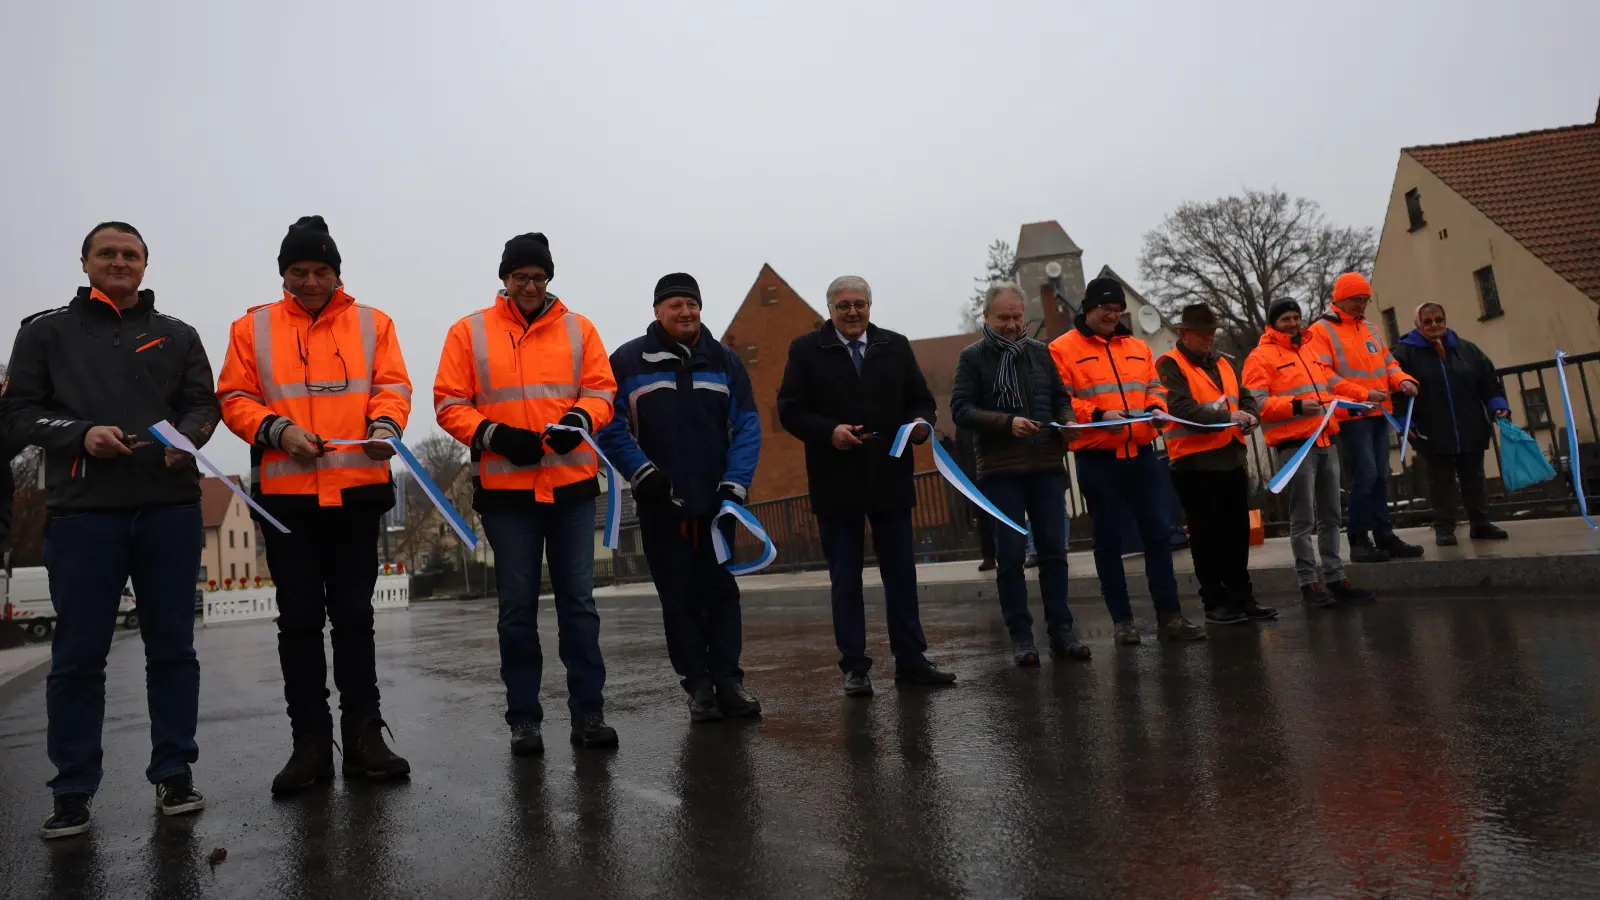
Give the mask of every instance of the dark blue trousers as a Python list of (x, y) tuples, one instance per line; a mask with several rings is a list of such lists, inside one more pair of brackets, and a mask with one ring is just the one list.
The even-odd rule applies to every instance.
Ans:
[(911, 509), (898, 511), (818, 518), (820, 538), (830, 571), (834, 628), (842, 672), (869, 671), (873, 662), (866, 652), (863, 580), (865, 525), (870, 519), (874, 547), (883, 584), (888, 635), (892, 654), (899, 663), (923, 662), (927, 645), (921, 625), (918, 607)]
[(739, 666), (742, 641), (742, 621), (739, 590), (734, 576), (721, 564), (716, 562), (710, 527), (711, 516), (681, 518), (671, 513), (640, 509), (640, 534), (649, 569), (660, 599), (669, 657), (684, 689), (691, 693), (701, 687), (728, 682), (742, 682), (743, 673)]
[(1133, 617), (1122, 558), (1121, 524), (1123, 515), (1133, 516), (1143, 542), (1146, 575), (1157, 614), (1181, 612), (1172, 557), (1169, 522), (1164, 511), (1171, 485), (1164, 463), (1148, 444), (1138, 456), (1118, 458), (1110, 451), (1080, 451), (1075, 454), (1079, 484), (1088, 502), (1093, 525), (1094, 555), (1103, 597), (1114, 622), (1130, 621)]
[[(1066, 551), (1065, 482), (1064, 472), (999, 475), (984, 479), (981, 491), (1013, 521), (1030, 526), (1038, 561), (1040, 590), (1048, 634), (1052, 636), (1071, 630), (1073, 619), (1067, 604), (1068, 576)], [(1028, 538), (999, 521), (993, 525), (996, 544), (997, 586), (1004, 621), (1013, 642), (1033, 642), (1033, 617), (1028, 610), (1028, 593), (1024, 570)]]

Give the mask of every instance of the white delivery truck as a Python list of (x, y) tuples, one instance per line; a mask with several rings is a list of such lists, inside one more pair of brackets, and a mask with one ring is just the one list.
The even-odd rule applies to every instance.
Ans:
[[(50, 636), (54, 627), (55, 611), (50, 599), (47, 569), (43, 567), (22, 567), (4, 574), (3, 606), (0, 606), (0, 620), (16, 623), (36, 640)], [(126, 628), (138, 628), (136, 604), (130, 580), (123, 590), (117, 613)]]

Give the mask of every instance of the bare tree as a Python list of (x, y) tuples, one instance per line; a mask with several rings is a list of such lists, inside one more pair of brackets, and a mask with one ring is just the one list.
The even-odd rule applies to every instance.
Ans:
[(1297, 299), (1308, 319), (1326, 310), (1335, 277), (1351, 270), (1370, 275), (1376, 254), (1376, 236), (1373, 228), (1340, 227), (1328, 224), (1317, 203), (1275, 189), (1266, 192), (1247, 189), (1243, 195), (1222, 198), (1208, 203), (1185, 202), (1145, 237), (1139, 261), (1147, 292), (1165, 315), (1174, 319), (1182, 306), (1204, 302), (1216, 312), (1234, 347), (1248, 350), (1265, 330), (1267, 308), (1279, 299)]
[[(405, 535), (396, 549), (396, 555), (412, 558), (414, 566), (419, 559), (453, 560), (452, 545), (458, 540), (417, 481), (407, 477), (396, 479), (400, 489), (405, 491)], [(414, 453), (423, 470), (458, 510), (470, 510), (471, 480), (469, 470), (469, 454), (466, 447), (447, 435), (435, 432), (416, 444)]]
[(961, 324), (964, 331), (976, 331), (982, 321), (984, 299), (987, 288), (995, 282), (1014, 280), (1016, 272), (1016, 253), (1009, 243), (1003, 240), (996, 240), (988, 246), (985, 274), (974, 279), (976, 288), (962, 309)]

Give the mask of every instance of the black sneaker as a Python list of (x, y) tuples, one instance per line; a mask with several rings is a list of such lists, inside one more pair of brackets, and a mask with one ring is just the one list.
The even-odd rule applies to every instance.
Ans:
[(1250, 620), (1268, 620), (1277, 618), (1278, 614), (1277, 608), (1260, 605), (1253, 596), (1249, 596), (1236, 604), (1238, 609)]
[(510, 744), (513, 755), (517, 757), (524, 757), (544, 754), (541, 724), (534, 723), (519, 726), (513, 729)]
[(728, 681), (718, 685), (716, 689), (716, 699), (723, 715), (734, 718), (750, 718), (760, 716), (762, 711), (760, 701), (748, 692), (740, 681)]
[(1347, 578), (1329, 585), (1329, 591), (1342, 603), (1366, 603), (1377, 599), (1371, 591), (1355, 587)]
[(591, 713), (572, 722), (571, 742), (582, 748), (610, 748), (618, 746), (619, 742), (616, 731), (606, 723), (602, 713)]
[(278, 796), (287, 796), (309, 789), (317, 783), (331, 781), (334, 775), (333, 743), (332, 734), (299, 737), (295, 739), (291, 756), (283, 768), (274, 778), (271, 785), (271, 793)]
[(53, 814), (41, 827), (40, 836), (47, 840), (68, 837), (85, 833), (89, 830), (91, 822), (91, 807), (92, 795), (81, 793), (70, 793), (54, 796), (53, 801)]
[(985, 572), (994, 571), (997, 567), (996, 561), (994, 559), (986, 558), (981, 560), (978, 569), (979, 572)]
[(158, 808), (163, 815), (172, 816), (194, 813), (204, 809), (206, 804), (202, 795), (193, 788), (191, 774), (185, 773), (165, 780), (156, 785)]
[(1158, 635), (1163, 639), (1176, 642), (1190, 642), (1206, 640), (1208, 636), (1204, 628), (1189, 621), (1179, 613), (1171, 613), (1159, 617), (1158, 624)]
[(1471, 526), (1469, 536), (1472, 540), (1505, 540), (1509, 538), (1508, 532), (1491, 523), (1479, 523)]
[(1041, 663), (1039, 651), (1031, 640), (1014, 643), (1013, 661), (1016, 666), (1024, 668), (1031, 667), (1039, 667)]
[(711, 685), (704, 685), (692, 691), (688, 699), (688, 706), (691, 723), (701, 723), (719, 721), (723, 718), (723, 713), (718, 704), (716, 695)]
[(1375, 536), (1375, 544), (1390, 554), (1391, 558), (1417, 558), (1424, 555), (1424, 550), (1421, 546), (1410, 544), (1400, 539), (1395, 533), (1391, 532), (1387, 534)]
[(940, 686), (952, 684), (958, 679), (955, 674), (939, 670), (925, 660), (906, 663), (896, 663), (894, 679), (896, 683), (907, 683), (932, 686)]
[(1440, 530), (1436, 532), (1436, 546), (1456, 546), (1458, 542), (1457, 536), (1453, 530), (1449, 531)]
[(856, 671), (845, 674), (843, 692), (846, 697), (871, 697), (874, 692), (869, 673), (865, 671)]
[(1231, 604), (1222, 604), (1205, 609), (1205, 620), (1207, 625), (1230, 625), (1247, 623), (1249, 619), (1243, 612)]
[(1131, 619), (1126, 621), (1116, 623), (1114, 635), (1114, 640), (1117, 644), (1126, 646), (1139, 645), (1142, 639), (1140, 631), (1136, 621)]
[(1326, 591), (1321, 583), (1313, 583), (1300, 586), (1302, 599), (1308, 607), (1319, 609), (1334, 608), (1338, 605), (1337, 599)]
[(1378, 563), (1390, 561), (1392, 556), (1388, 551), (1375, 545), (1369, 536), (1364, 534), (1350, 534), (1349, 541), (1352, 561), (1360, 563)]
[(1063, 658), (1080, 661), (1091, 660), (1092, 652), (1088, 645), (1083, 642), (1073, 628), (1050, 637), (1050, 651), (1053, 658)]

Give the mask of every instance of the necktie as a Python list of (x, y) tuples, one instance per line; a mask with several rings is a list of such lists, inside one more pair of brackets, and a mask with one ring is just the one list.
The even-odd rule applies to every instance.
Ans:
[(860, 340), (849, 341), (850, 350), (855, 368), (859, 374), (862, 368), (864, 360), (863, 353), (863, 345)]

